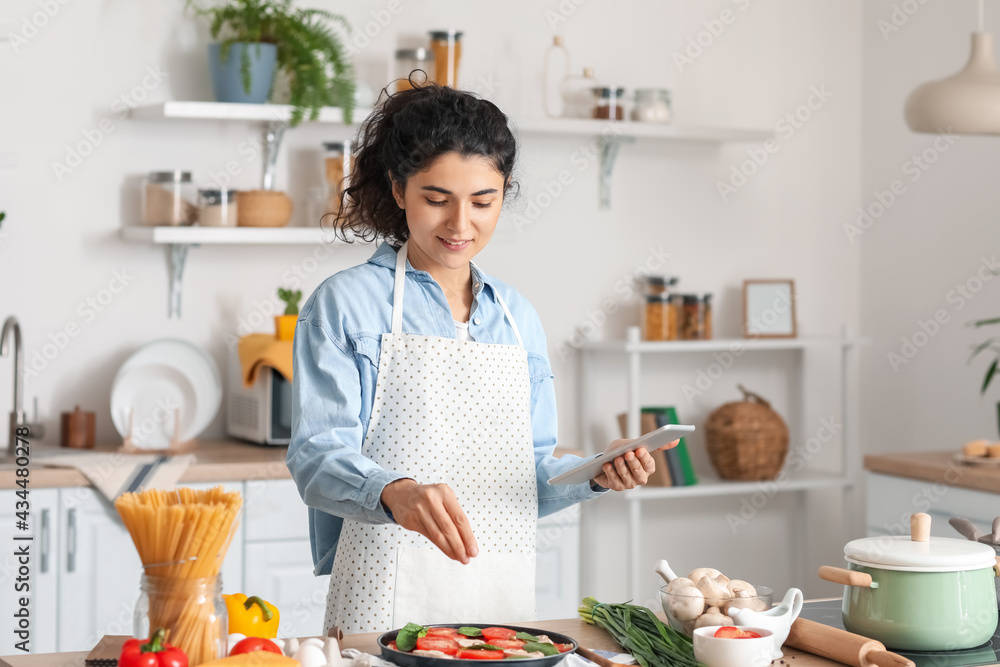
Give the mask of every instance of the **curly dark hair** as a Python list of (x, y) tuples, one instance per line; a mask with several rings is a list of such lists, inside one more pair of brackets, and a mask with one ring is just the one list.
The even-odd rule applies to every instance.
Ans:
[(400, 244), (410, 237), (404, 210), (399, 208), (392, 194), (393, 179), (404, 188), (408, 179), (428, 167), (433, 160), (446, 153), (455, 152), (465, 157), (481, 156), (490, 160), (504, 179), (504, 194), (511, 189), (517, 149), (516, 141), (508, 125), (508, 118), (496, 105), (471, 93), (432, 84), (417, 84), (413, 88), (390, 94), (384, 89), (377, 106), (361, 126), (348, 186), (341, 194), (341, 206), (332, 223), (344, 240), (359, 239), (372, 242), (380, 237), (393, 244)]

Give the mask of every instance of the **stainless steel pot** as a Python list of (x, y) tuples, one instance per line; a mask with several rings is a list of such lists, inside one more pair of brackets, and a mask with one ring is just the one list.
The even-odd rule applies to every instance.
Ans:
[(844, 626), (847, 630), (880, 641), (889, 648), (907, 650), (956, 650), (976, 647), (988, 641), (997, 629), (998, 613), (994, 584), (996, 557), (993, 549), (983, 544), (948, 538), (930, 538), (930, 515), (916, 514), (911, 517), (911, 536), (890, 536), (863, 538), (848, 543), (844, 550), (848, 568), (820, 567), (820, 578), (845, 585), (842, 609)]

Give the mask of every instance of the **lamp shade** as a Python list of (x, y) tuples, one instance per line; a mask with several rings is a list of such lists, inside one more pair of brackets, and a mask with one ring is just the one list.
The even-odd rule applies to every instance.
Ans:
[(915, 89), (907, 99), (905, 107), (905, 118), (910, 129), (917, 132), (959, 134), (1000, 135), (1000, 70), (997, 66), (994, 55), (992, 34), (983, 32), (972, 33), (972, 51), (969, 61), (961, 71), (947, 78), (926, 83)]

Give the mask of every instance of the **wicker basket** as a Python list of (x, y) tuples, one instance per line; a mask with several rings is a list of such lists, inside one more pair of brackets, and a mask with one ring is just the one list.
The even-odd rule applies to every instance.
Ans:
[(705, 424), (706, 443), (710, 460), (721, 478), (731, 480), (753, 481), (774, 479), (784, 464), (788, 448), (789, 436), (786, 424), (765, 399), (739, 385), (739, 389), (745, 395), (742, 401), (724, 404), (710, 414)]

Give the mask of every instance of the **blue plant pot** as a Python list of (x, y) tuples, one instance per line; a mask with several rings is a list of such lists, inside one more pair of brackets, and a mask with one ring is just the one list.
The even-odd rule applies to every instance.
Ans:
[[(275, 68), (277, 48), (274, 44), (260, 43), (237, 43), (232, 45), (228, 52), (226, 61), (222, 62), (220, 55), (221, 43), (209, 44), (209, 62), (211, 79), (215, 97), (218, 102), (263, 104), (267, 101)], [(251, 86), (248, 94), (244, 88), (241, 75), (241, 63), (244, 49), (248, 49), (250, 61)]]

